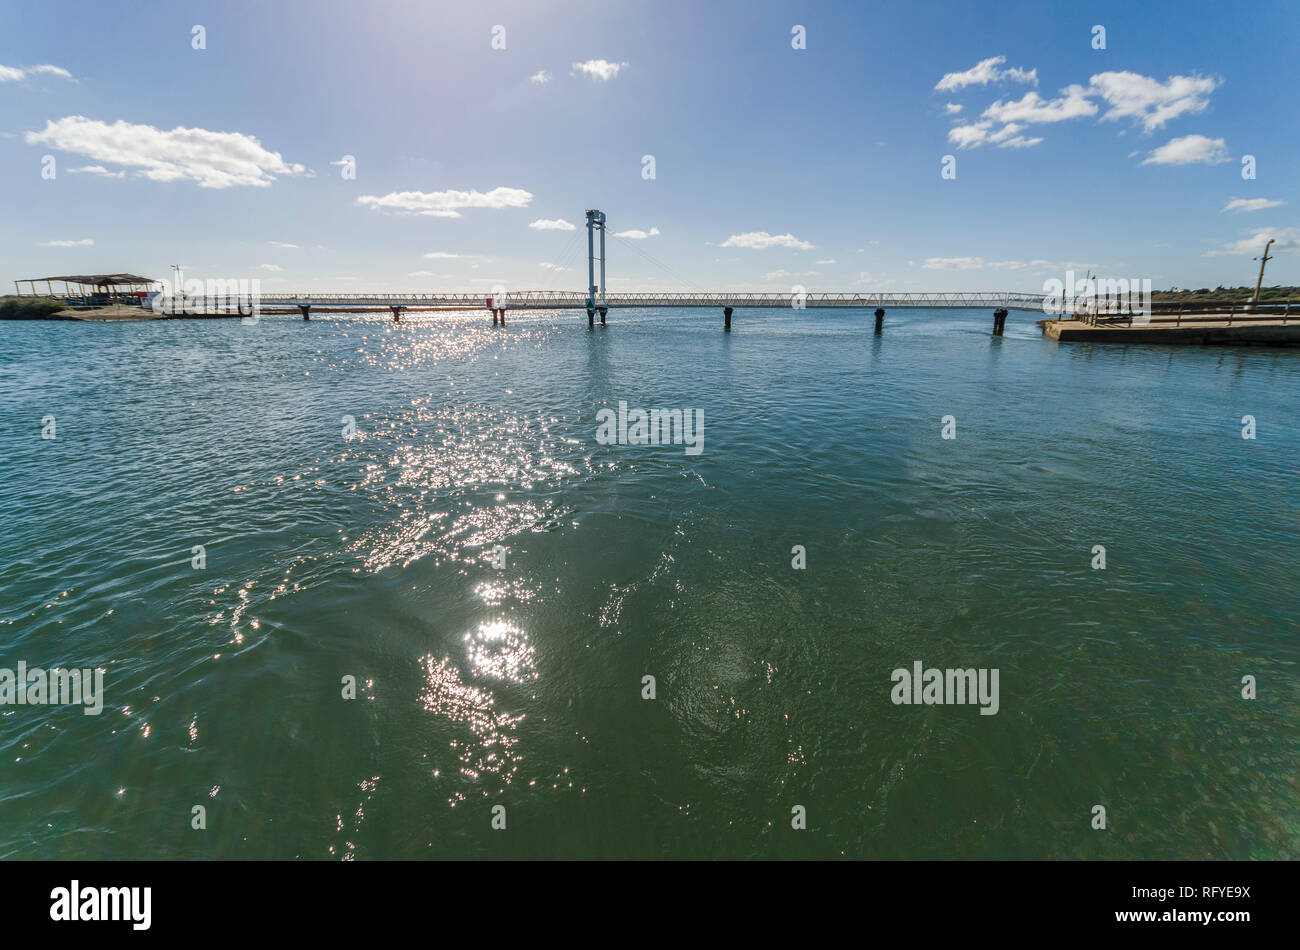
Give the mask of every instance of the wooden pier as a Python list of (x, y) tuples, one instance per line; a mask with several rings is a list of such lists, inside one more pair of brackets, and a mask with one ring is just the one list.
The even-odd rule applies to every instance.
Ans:
[(1062, 342), (1122, 343), (1137, 344), (1300, 346), (1300, 312), (1290, 313), (1296, 307), (1290, 302), (1194, 312), (1186, 312), (1181, 305), (1175, 312), (1172, 305), (1156, 305), (1155, 312), (1149, 315), (1082, 315), (1038, 321), (1044, 336)]

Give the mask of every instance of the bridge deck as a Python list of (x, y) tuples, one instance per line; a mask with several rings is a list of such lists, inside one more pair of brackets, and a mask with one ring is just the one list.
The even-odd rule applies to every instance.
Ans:
[[(260, 294), (259, 301), (262, 307), (296, 307), (308, 305), (315, 309), (342, 309), (350, 307), (462, 308), (469, 309), (587, 309), (589, 299), (581, 292), (527, 291), (495, 296), (481, 293), (427, 294)], [(896, 293), (892, 294), (810, 293), (803, 295), (802, 306), (806, 308), (904, 308), (949, 309), (962, 308), (1027, 310), (1042, 312), (1044, 295), (1016, 292), (981, 292), (977, 293)], [(609, 309), (628, 308), (673, 307), (789, 308), (798, 304), (794, 295), (786, 293), (744, 292), (724, 293), (641, 293), (611, 294), (595, 305)]]

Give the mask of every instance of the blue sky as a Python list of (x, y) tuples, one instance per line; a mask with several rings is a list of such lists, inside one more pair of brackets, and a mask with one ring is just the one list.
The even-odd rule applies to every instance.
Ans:
[[(0, 243), (4, 281), (48, 274), (129, 271), (162, 278), (179, 262), (190, 277), (259, 278), (269, 291), (581, 289), (586, 285), (583, 209), (599, 206), (610, 218), (609, 290), (741, 289), (830, 291), (1002, 289), (1036, 291), (1070, 266), (1114, 277), (1151, 277), (1156, 288), (1251, 283), (1264, 236), (1277, 238), (1266, 282), (1300, 284), (1300, 126), (1294, 119), (1300, 3), (900, 3), (482, 2), (6, 2), (0, 5), (0, 172), (7, 183)], [(1255, 156), (1256, 178), (1243, 180), (1241, 156)], [(1094, 25), (1106, 27), (1106, 50), (1093, 49)], [(343, 178), (342, 156), (355, 156), (356, 178)], [(955, 157), (956, 178), (940, 177), (946, 155)], [(793, 27), (804, 27), (807, 48), (793, 49)], [(193, 27), (202, 25), (206, 49), (193, 49)], [(44, 156), (54, 156), (55, 178), (42, 178)], [(574, 231), (529, 225), (558, 219)], [(654, 178), (643, 177), (645, 155), (654, 156)]]

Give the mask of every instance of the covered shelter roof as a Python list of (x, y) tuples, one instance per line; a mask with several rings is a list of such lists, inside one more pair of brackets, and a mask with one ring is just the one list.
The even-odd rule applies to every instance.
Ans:
[[(55, 298), (96, 297), (140, 297), (146, 295), (163, 282), (150, 278), (127, 273), (67, 275), (20, 279), (14, 281), (15, 290), (18, 296), (24, 296), (24, 284), (31, 296), (43, 296)], [(62, 283), (62, 293), (56, 293), (54, 285)], [(40, 286), (45, 285), (43, 294)]]
[(26, 279), (21, 282), (46, 282), (53, 281), (98, 286), (109, 286), (158, 283), (154, 279), (130, 274), (121, 273), (117, 274), (79, 275), (56, 276)]

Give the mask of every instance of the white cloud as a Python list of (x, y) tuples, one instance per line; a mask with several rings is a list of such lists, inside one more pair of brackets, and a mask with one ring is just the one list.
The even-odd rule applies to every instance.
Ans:
[(282, 271), (282, 267), (279, 264), (260, 264), (260, 269), (273, 272), (278, 272)]
[(1028, 138), (1017, 135), (999, 143), (998, 148), (1025, 148), (1034, 146), (1040, 144), (1045, 140), (1041, 137), (1036, 137)]
[(594, 59), (583, 62), (572, 64), (572, 75), (584, 75), (596, 81), (607, 81), (615, 78), (622, 69), (626, 68), (629, 64), (625, 62), (617, 63), (610, 62), (603, 59)]
[(41, 144), (101, 161), (139, 169), (138, 174), (151, 180), (166, 182), (190, 179), (203, 188), (221, 189), (239, 185), (267, 187), (278, 177), (305, 174), (304, 165), (286, 163), (279, 153), (266, 150), (255, 137), (237, 133), (219, 132), (179, 126), (169, 131), (119, 120), (111, 124), (78, 116), (70, 116), (57, 120), (48, 120), (44, 130), (26, 132), (27, 144)]
[(553, 77), (551, 73), (545, 69), (541, 69), (536, 73), (529, 77), (530, 81), (536, 84), (542, 84), (549, 83)]
[(423, 254), (423, 258), (433, 260), (444, 259), (456, 259), (462, 256), (460, 254), (438, 251), (434, 251)]
[(948, 140), (962, 149), (978, 147), (983, 144), (995, 144), (1000, 148), (1025, 148), (1037, 145), (1043, 141), (1042, 137), (1026, 137), (1019, 134), (1025, 127), (1022, 123), (1010, 122), (995, 132), (991, 131), (993, 123), (987, 119), (974, 123), (956, 126), (949, 131)]
[(985, 85), (993, 82), (1005, 80), (1037, 84), (1036, 68), (1026, 71), (1017, 67), (1002, 70), (997, 68), (1007, 61), (1005, 56), (997, 56), (980, 61), (976, 66), (963, 72), (953, 72), (945, 74), (935, 86), (935, 91), (955, 91), (971, 85)]
[(777, 279), (803, 277), (820, 276), (820, 272), (815, 271), (799, 272), (789, 272), (783, 269), (768, 272), (763, 279), (769, 281)]
[(859, 275), (855, 283), (862, 286), (866, 289), (881, 290), (891, 289), (898, 284), (896, 280), (885, 275), (874, 275), (869, 272), (863, 271)]
[(551, 262), (544, 261), (539, 263), (539, 267), (548, 270), (556, 272), (561, 272), (570, 270), (570, 268), (561, 266)]
[(1154, 164), (1161, 165), (1214, 164), (1225, 162), (1229, 160), (1226, 150), (1224, 138), (1212, 139), (1197, 133), (1173, 139), (1152, 151), (1147, 158), (1143, 160), (1142, 165)]
[(1008, 123), (995, 133), (989, 135), (987, 141), (991, 143), (1001, 143), (1013, 137), (1025, 127), (1018, 123)]
[(94, 239), (88, 239), (70, 240), (59, 240), (43, 242), (41, 246), (66, 248), (77, 247), (87, 247), (94, 246)]
[(268, 245), (274, 247), (282, 249), (299, 249), (299, 245), (291, 243), (272, 241), (268, 241)]
[[(953, 127), (948, 134), (949, 142), (963, 149), (992, 143), (1004, 148), (1027, 148), (1041, 143), (1043, 139), (1020, 134), (1027, 125), (1062, 122), (1077, 118), (1097, 116), (1101, 109), (1095, 100), (1100, 99), (1108, 108), (1101, 116), (1101, 121), (1134, 118), (1149, 132), (1182, 115), (1203, 112), (1208, 104), (1208, 95), (1220, 84), (1217, 79), (1194, 76), (1171, 76), (1164, 82), (1132, 72), (1111, 71), (1092, 75), (1088, 86), (1073, 84), (1061, 89), (1057, 98), (1045, 99), (1036, 91), (1030, 90), (1018, 100), (994, 102), (981, 113), (979, 120)], [(967, 73), (949, 75), (957, 77), (986, 76), (999, 73), (993, 60), (986, 60)], [(952, 116), (961, 110), (947, 108), (946, 113)], [(982, 81), (972, 78), (967, 85)]]
[(1063, 272), (1069, 270), (1077, 270), (1082, 271), (1086, 269), (1091, 270), (1093, 266), (1085, 262), (1069, 261), (1053, 261), (1042, 259), (1032, 259), (1027, 266), (1035, 273), (1052, 272)]
[(1091, 77), (1089, 90), (1091, 94), (1099, 95), (1110, 107), (1102, 120), (1115, 120), (1128, 117), (1141, 121), (1145, 131), (1149, 132), (1184, 114), (1197, 114), (1204, 111), (1208, 105), (1208, 96), (1219, 84), (1218, 80), (1208, 77), (1172, 75), (1163, 84), (1154, 78), (1127, 71), (1099, 73)]
[(32, 67), (29, 71), (38, 74), (45, 74), (57, 76), (66, 79), (73, 79), (72, 74), (64, 68), (49, 64), (43, 64)]
[(1021, 99), (1008, 102), (997, 101), (984, 110), (982, 117), (997, 123), (1052, 123), (1079, 117), (1096, 115), (1098, 106), (1087, 98), (1088, 90), (1076, 83), (1061, 90), (1060, 97), (1047, 100), (1034, 91), (1027, 92)]
[(954, 115), (960, 113), (964, 107), (963, 105), (949, 102), (945, 104), (944, 109), (946, 115)]
[(754, 249), (764, 249), (775, 247), (795, 248), (805, 250), (813, 248), (813, 244), (799, 239), (788, 233), (781, 235), (773, 235), (764, 231), (732, 235), (719, 246), (726, 247), (740, 247)]
[(32, 75), (51, 75), (74, 81), (72, 74), (67, 69), (50, 64), (41, 64), (33, 67), (12, 67), (0, 65), (0, 82), (20, 81)]
[(1283, 205), (1282, 201), (1263, 198), (1246, 199), (1233, 197), (1224, 207), (1223, 211), (1253, 212)]
[(956, 126), (949, 130), (948, 135), (949, 142), (962, 149), (977, 147), (987, 141), (992, 122), (987, 121), (981, 121), (969, 124)]
[(537, 219), (528, 225), (529, 228), (540, 230), (554, 230), (571, 231), (575, 229), (575, 225), (563, 219)]
[(487, 192), (449, 190), (437, 192), (422, 192), (418, 191), (392, 192), (384, 196), (364, 195), (355, 199), (358, 205), (405, 214), (449, 218), (460, 218), (460, 208), (481, 208), (498, 209), (528, 206), (534, 196), (526, 190), (499, 186)]
[(615, 233), (614, 237), (627, 238), (637, 240), (642, 240), (654, 236), (658, 236), (660, 233), (657, 227), (651, 227), (649, 232), (635, 229)]
[(66, 169), (69, 174), (90, 174), (111, 179), (123, 179), (125, 176), (125, 170), (120, 170), (116, 172), (112, 172), (100, 165), (90, 165)]
[(1204, 256), (1244, 255), (1259, 256), (1270, 238), (1275, 241), (1269, 253), (1300, 253), (1300, 226), (1286, 228), (1259, 229), (1247, 237), (1234, 242), (1226, 243), (1216, 250), (1205, 252)]
[(838, 262), (834, 259), (825, 259), (827, 260), (822, 260), (814, 261), (818, 265), (833, 265)]
[(980, 257), (932, 258), (925, 259), (922, 266), (927, 269), (952, 270), (997, 269), (1019, 270), (1025, 268), (1029, 265), (1019, 261), (988, 261)]

